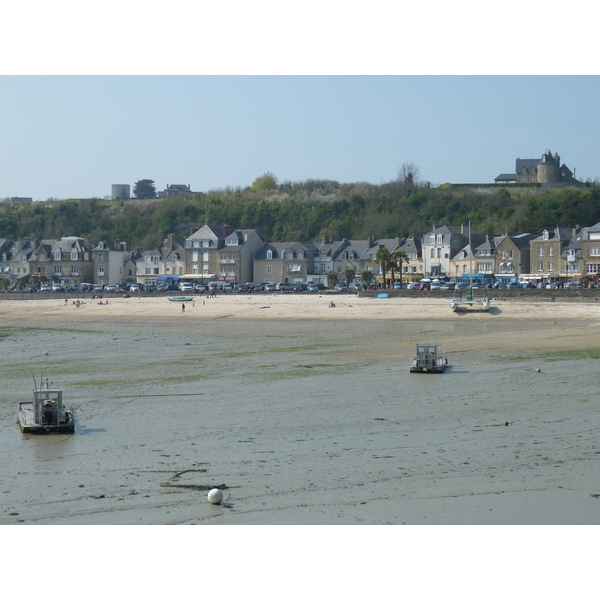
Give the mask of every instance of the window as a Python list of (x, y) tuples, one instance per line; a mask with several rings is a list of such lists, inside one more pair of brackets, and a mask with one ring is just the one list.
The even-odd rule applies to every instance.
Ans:
[(267, 265), (266, 269), (266, 273), (269, 275), (273, 274), (272, 273), (272, 267), (271, 265)]
[(553, 271), (553, 262), (548, 262), (548, 271)]
[(150, 264), (151, 260), (151, 256), (150, 255), (146, 255), (145, 258), (145, 262), (146, 264)]
[(431, 248), (430, 252), (430, 256), (431, 258), (435, 258), (435, 248)]
[(600, 266), (596, 263), (589, 263), (586, 265), (587, 269), (587, 273), (590, 274), (596, 274), (598, 271), (598, 266)]
[(301, 270), (301, 265), (299, 264), (291, 264), (290, 267), (290, 271), (293, 272), (300, 272)]
[(103, 276), (105, 272), (104, 267), (104, 265), (99, 265), (98, 270), (98, 274), (101, 276)]
[(199, 254), (198, 251), (194, 251), (192, 254), (192, 262), (197, 263), (199, 258)]
[(538, 271), (543, 271), (543, 263), (544, 262), (540, 261), (538, 263)]
[(41, 254), (39, 257), (39, 261), (44, 261), (46, 260), (46, 256), (45, 254)]
[(552, 247), (548, 247), (547, 252), (548, 256), (553, 256), (553, 249)]
[(54, 260), (61, 260), (61, 254), (60, 250), (58, 250), (54, 252)]
[(161, 258), (157, 255), (152, 257), (153, 259), (154, 264), (159, 264), (159, 259)]
[(513, 252), (514, 251), (510, 250), (508, 252), (508, 259), (512, 259), (513, 257)]
[(145, 275), (150, 275), (151, 273), (151, 269), (150, 267), (146, 267), (145, 270)]
[(204, 262), (208, 262), (209, 258), (209, 254), (208, 251), (204, 251), (203, 254), (203, 260)]
[(590, 247), (589, 250), (589, 255), (592, 256), (600, 256), (600, 247)]
[(78, 254), (76, 250), (72, 250), (71, 253), (71, 260), (77, 260), (78, 258)]
[(430, 238), (430, 244), (434, 244), (435, 242), (435, 235), (431, 235)]
[(75, 265), (71, 266), (71, 275), (76, 276), (80, 275), (79, 274), (79, 266)]
[(99, 262), (105, 262), (105, 255), (103, 254), (99, 254), (98, 257)]
[(437, 248), (437, 258), (440, 258), (441, 256), (441, 248)]
[(297, 258), (299, 259), (303, 259), (304, 257), (304, 256), (303, 252), (298, 252), (297, 254)]
[(59, 266), (54, 266), (54, 275), (59, 276), (63, 275), (62, 274), (61, 267)]
[(543, 233), (543, 240), (545, 241), (549, 240), (549, 232), (546, 230), (544, 230)]
[(288, 252), (287, 255), (287, 259), (291, 260), (292, 258), (293, 260), (293, 252)]
[(266, 258), (268, 259), (272, 259), (273, 257), (273, 255), (272, 250), (268, 250), (266, 254)]
[(193, 274), (197, 274), (199, 273), (198, 266), (196, 263), (192, 268), (192, 272)]
[(539, 247), (538, 250), (538, 256), (543, 256), (543, 247)]
[(238, 245), (238, 239), (236, 238), (228, 238), (225, 243), (229, 246)]

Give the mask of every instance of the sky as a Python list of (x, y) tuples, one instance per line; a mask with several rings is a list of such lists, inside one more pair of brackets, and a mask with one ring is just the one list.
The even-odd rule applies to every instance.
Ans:
[(2, 176), (0, 180), (0, 197), (23, 196), (37, 200), (109, 196), (114, 183), (134, 184), (139, 179), (153, 179), (158, 191), (170, 184), (190, 184), (193, 191), (252, 185), (253, 180), (270, 170), (280, 182), (319, 179), (380, 184), (394, 179), (401, 164), (410, 161), (419, 167), (423, 179), (435, 185), (446, 183), (492, 183), (497, 174), (514, 172), (516, 158), (538, 158), (547, 149), (557, 153), (579, 179), (600, 177), (597, 101), (600, 96), (600, 76), (106, 76), (0, 76), (0, 112), (8, 117), (0, 125)]
[[(375, 0), (368, 16), (355, 7), (342, 16), (335, 12), (336, 2), (322, 2), (318, 20), (311, 11), (278, 13), (276, 3), (258, 2), (252, 15), (244, 2), (196, 13), (175, 0), (172, 10), (157, 10), (146, 15), (153, 33), (141, 46), (135, 12), (112, 13), (113, 3), (87, 21), (90, 30), (75, 28), (70, 21), (48, 28), (45, 21), (55, 15), (44, 3), (28, 39), (33, 40), (0, 69), (0, 197), (23, 196), (37, 200), (110, 196), (112, 185), (151, 179), (159, 192), (169, 184), (189, 184), (194, 192), (249, 185), (267, 170), (282, 182), (318, 179), (379, 184), (393, 180), (403, 162), (418, 165), (422, 179), (431, 183), (492, 183), (498, 174), (514, 172), (515, 158), (537, 158), (549, 148), (582, 180), (599, 177), (597, 100), (600, 96), (600, 79), (593, 64), (572, 61), (571, 54), (587, 49), (587, 21), (578, 24), (576, 43), (563, 31), (558, 39), (526, 24), (540, 12), (509, 1), (505, 7), (527, 12), (512, 29), (490, 27), (496, 13), (477, 13), (486, 29), (474, 27), (473, 22), (450, 26), (447, 4), (438, 4), (438, 19), (427, 15), (434, 3), (423, 1), (420, 9), (407, 9), (400, 15), (390, 12), (393, 4)], [(19, 27), (2, 38), (0, 50), (15, 46)], [(30, 8), (27, 2), (12, 22), (26, 22)], [(514, 33), (527, 32), (527, 40), (514, 49)], [(472, 9), (477, 3), (457, 2), (454, 9)], [(560, 27), (560, 14), (546, 25)], [(178, 36), (168, 33), (175, 22)], [(77, 5), (58, 1), (65, 8)]]

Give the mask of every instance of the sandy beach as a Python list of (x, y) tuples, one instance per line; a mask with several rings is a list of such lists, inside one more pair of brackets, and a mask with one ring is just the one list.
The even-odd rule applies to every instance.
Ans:
[[(0, 393), (0, 524), (368, 524), (599, 524), (600, 512), (597, 370), (600, 305), (579, 303), (496, 302), (489, 313), (452, 313), (448, 301), (415, 294), (414, 299), (335, 296), (333, 309), (327, 296), (283, 295), (200, 297), (184, 307), (161, 298), (110, 298), (108, 305), (87, 299), (81, 308), (62, 300), (0, 300), (0, 349), (3, 389)], [(31, 398), (32, 375), (47, 377), (64, 390), (65, 402), (78, 409), (75, 435), (23, 436), (16, 423), (16, 402)], [(408, 364), (417, 342), (435, 341), (448, 352), (449, 368), (443, 375), (409, 375)], [(206, 490), (221, 486), (226, 498), (220, 506), (207, 503)]]

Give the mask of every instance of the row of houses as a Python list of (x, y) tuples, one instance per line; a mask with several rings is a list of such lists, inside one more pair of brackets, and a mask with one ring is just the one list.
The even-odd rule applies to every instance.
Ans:
[[(383, 248), (392, 256), (401, 251), (404, 258), (394, 277), (415, 280), (425, 277), (457, 279), (463, 277), (474, 277), (485, 282), (529, 281), (550, 283), (571, 281), (585, 276), (596, 277), (600, 263), (600, 223), (590, 227), (545, 229), (540, 236), (528, 233), (487, 235), (463, 225), (435, 226), (420, 239), (404, 238), (353, 240), (344, 239), (337, 241), (325, 235), (319, 242), (265, 242), (255, 229), (234, 229), (228, 226), (207, 225), (192, 229), (187, 238), (169, 234), (163, 245), (152, 250), (128, 249), (125, 242), (96, 242), (72, 235), (58, 239), (17, 240), (0, 239), (0, 278), (6, 284), (31, 280), (77, 283), (115, 284), (133, 282), (148, 284), (181, 280), (276, 283), (280, 282), (327, 283), (329, 273), (334, 273), (344, 280), (347, 270), (354, 270), (358, 282), (366, 271), (372, 281), (382, 283), (383, 274), (377, 253)], [(386, 269), (388, 282), (392, 273)]]

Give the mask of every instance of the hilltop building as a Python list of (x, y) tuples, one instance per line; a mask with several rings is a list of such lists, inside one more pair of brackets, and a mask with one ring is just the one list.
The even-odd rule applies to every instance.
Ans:
[(111, 199), (130, 199), (130, 184), (113, 184), (111, 190)]
[(549, 149), (542, 155), (541, 159), (516, 159), (515, 173), (507, 173), (498, 175), (495, 179), (495, 183), (534, 183), (548, 185), (581, 185), (581, 182), (575, 179), (574, 174), (565, 164), (560, 165), (560, 156), (556, 153), (552, 154)]

